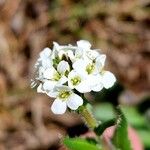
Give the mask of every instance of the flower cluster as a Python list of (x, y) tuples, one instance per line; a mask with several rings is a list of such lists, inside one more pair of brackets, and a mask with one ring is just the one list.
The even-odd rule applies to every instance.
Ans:
[[(72, 110), (77, 110), (79, 106), (83, 105), (83, 100), (80, 96), (80, 93), (85, 93), (93, 91), (97, 92), (102, 90), (104, 88), (108, 89), (112, 86), (116, 80), (115, 76), (111, 72), (104, 70), (104, 66), (106, 57), (106, 55), (98, 53), (96, 50), (92, 50), (90, 42), (83, 40), (77, 41), (77, 46), (67, 45), (60, 45), (54, 41), (53, 45), (53, 49), (46, 48), (41, 52), (39, 57), (35, 65), (37, 70), (36, 83), (38, 83), (37, 92), (44, 93), (51, 97), (55, 99), (50, 109), (56, 114), (63, 114), (66, 110), (68, 106)], [(35, 82), (31, 84), (33, 85), (35, 83)]]

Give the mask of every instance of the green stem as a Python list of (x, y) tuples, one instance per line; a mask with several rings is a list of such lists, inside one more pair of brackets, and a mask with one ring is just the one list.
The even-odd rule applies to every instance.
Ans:
[(98, 125), (98, 123), (96, 119), (94, 117), (92, 113), (88, 110), (86, 106), (82, 105), (84, 106), (80, 106), (79, 110), (79, 114), (80, 113), (87, 124), (89, 128), (95, 129)]

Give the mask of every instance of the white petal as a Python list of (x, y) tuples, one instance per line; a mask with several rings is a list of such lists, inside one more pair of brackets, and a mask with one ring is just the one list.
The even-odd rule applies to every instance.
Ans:
[(45, 70), (43, 76), (47, 79), (52, 79), (53, 78), (55, 73), (56, 73), (56, 70), (52, 67), (53, 68), (49, 68)]
[(81, 93), (87, 93), (91, 91), (90, 85), (89, 84), (87, 80), (85, 80), (80, 83), (80, 84), (75, 87), (75, 89)]
[(77, 76), (78, 76), (82, 79), (84, 79), (86, 77), (84, 76), (81, 74), (80, 74), (74, 70), (72, 70), (68, 75), (68, 79), (71, 79)]
[(74, 77), (80, 75), (74, 70), (72, 70), (68, 75), (69, 80), (70, 79)]
[(45, 92), (42, 88), (42, 84), (40, 84), (37, 88), (37, 93), (45, 93)]
[[(76, 86), (72, 84), (71, 80), (76, 77), (80, 77), (82, 83), (82, 81), (86, 79), (85, 78), (83, 75), (77, 73), (76, 71), (72, 70), (68, 75), (68, 86), (72, 89), (73, 89), (78, 86), (79, 85)], [(83, 91), (82, 93), (84, 93)], [(80, 88), (80, 87), (79, 86), (79, 88)], [(82, 87), (81, 86), (81, 88), (82, 88)], [(78, 88), (76, 88), (76, 89), (77, 89)]]
[(103, 88), (103, 84), (102, 83), (98, 83), (91, 88), (92, 90), (93, 91), (98, 92), (102, 90)]
[(96, 58), (96, 65), (99, 71), (101, 71), (101, 70), (104, 66), (106, 58), (106, 55), (100, 55), (100, 56)]
[(69, 70), (70, 67), (69, 66), (68, 62), (67, 62), (63, 60), (63, 61), (60, 62), (57, 67), (57, 71), (62, 74), (63, 74), (68, 70)]
[(74, 64), (73, 62), (73, 69), (77, 72), (82, 75), (87, 75), (86, 70), (86, 65), (87, 65), (86, 61), (85, 61), (81, 59), (77, 60)]
[(55, 50), (59, 50), (60, 48), (60, 46), (57, 42), (53, 42), (53, 47)]
[(51, 54), (51, 49), (47, 47), (46, 48), (45, 47), (41, 53), (40, 51), (40, 57), (43, 59), (49, 57)]
[(54, 91), (60, 92), (61, 91), (70, 91), (71, 93), (71, 88), (65, 85), (56, 85), (54, 89)]
[(83, 104), (83, 100), (79, 95), (72, 93), (66, 102), (68, 107), (73, 110), (79, 109), (77, 108)]
[(92, 75), (88, 76), (88, 80), (92, 91), (98, 92), (99, 91), (103, 88), (103, 84), (101, 83), (102, 77), (101, 78), (100, 74), (96, 74), (98, 75)]
[(83, 55), (83, 49), (78, 47), (75, 51), (75, 57), (77, 58), (81, 58)]
[(44, 59), (42, 59), (42, 65), (44, 68), (48, 68), (52, 67), (52, 61), (50, 59), (46, 58)]
[(77, 41), (77, 46), (83, 49), (84, 50), (89, 50), (91, 47), (91, 45), (88, 41), (84, 40), (79, 40), (81, 41)]
[(75, 55), (74, 57), (73, 51), (69, 50), (67, 52), (67, 56), (69, 57), (71, 61), (74, 61), (75, 59)]
[(56, 81), (46, 81), (45, 83), (44, 81), (43, 88), (44, 90), (48, 90), (49, 91), (53, 89), (57, 83)]
[(49, 97), (56, 98), (58, 96), (59, 92), (55, 91), (54, 90), (54, 89), (46, 93)]
[(57, 83), (58, 84), (63, 84), (67, 82), (68, 80), (68, 78), (67, 77), (63, 75), (59, 80)]
[(113, 86), (116, 81), (116, 79), (114, 75), (110, 72), (109, 71), (105, 71), (103, 75), (102, 76), (102, 80), (103, 86), (107, 89)]
[(88, 50), (86, 53), (89, 58), (93, 60), (95, 59), (100, 55), (97, 51), (93, 50)]
[(66, 102), (63, 101), (59, 99), (55, 99), (55, 100), (52, 105), (51, 108), (52, 112), (55, 114), (64, 114), (66, 110), (67, 106), (66, 107)]

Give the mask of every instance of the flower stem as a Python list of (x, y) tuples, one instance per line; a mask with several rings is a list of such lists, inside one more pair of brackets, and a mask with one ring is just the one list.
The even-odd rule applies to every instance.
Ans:
[(92, 111), (89, 111), (85, 105), (81, 106), (80, 105), (79, 112), (82, 116), (89, 128), (93, 129), (97, 127), (98, 125), (98, 124), (97, 120), (96, 120), (91, 112)]

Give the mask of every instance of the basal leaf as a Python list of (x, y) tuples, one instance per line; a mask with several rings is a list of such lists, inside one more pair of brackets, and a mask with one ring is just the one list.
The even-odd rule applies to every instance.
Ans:
[(63, 142), (69, 150), (103, 150), (99, 147), (101, 146), (96, 145), (93, 143), (88, 142), (86, 139), (78, 138), (65, 138)]

